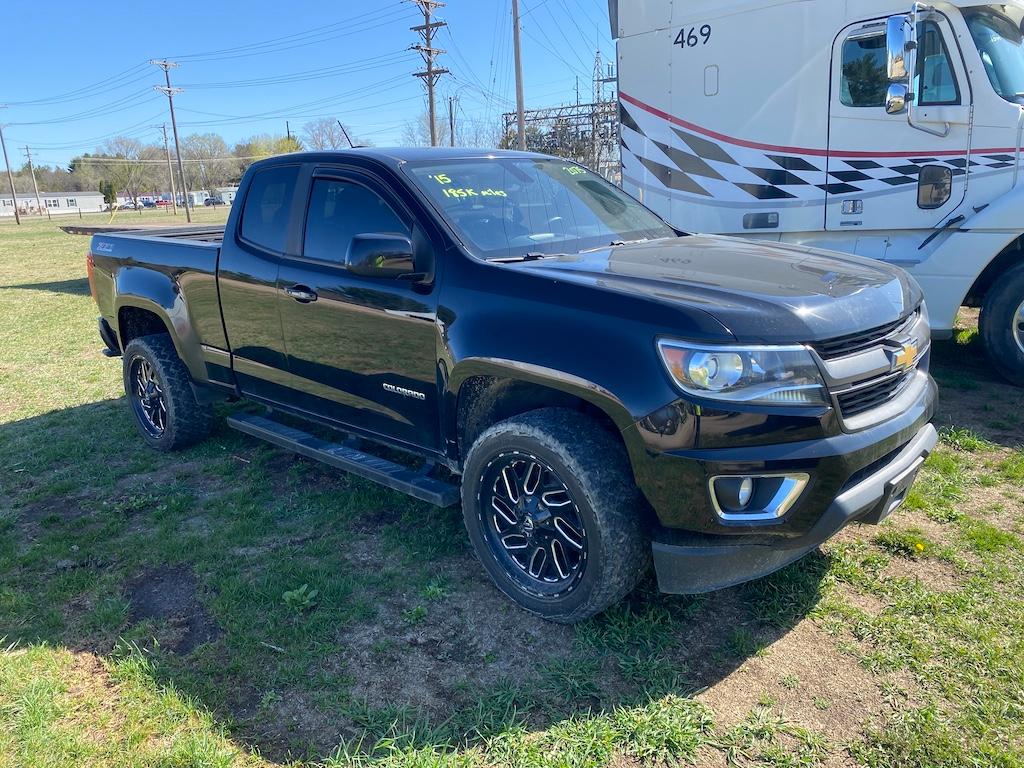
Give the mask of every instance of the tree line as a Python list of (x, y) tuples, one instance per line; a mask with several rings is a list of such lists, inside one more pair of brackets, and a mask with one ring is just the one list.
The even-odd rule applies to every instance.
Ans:
[[(35, 177), (40, 191), (50, 193), (94, 191), (102, 192), (108, 202), (113, 202), (117, 195), (124, 195), (136, 202), (140, 196), (170, 193), (166, 153), (162, 143), (148, 143), (126, 136), (118, 136), (107, 141), (93, 152), (75, 156), (66, 167), (35, 165)], [(289, 136), (264, 134), (252, 136), (231, 146), (218, 133), (197, 133), (182, 138), (181, 147), (186, 182), (190, 191), (204, 190), (213, 195), (218, 188), (236, 184), (249, 166), (261, 158), (309, 149), (324, 150), (348, 148), (350, 144), (340, 123), (332, 119), (319, 119), (306, 124), (298, 135)], [(15, 187), (19, 194), (33, 194), (33, 184), (28, 163), (13, 172)], [(171, 149), (176, 190), (181, 193), (172, 145)], [(368, 146), (369, 142), (357, 138), (349, 132), (353, 144)]]

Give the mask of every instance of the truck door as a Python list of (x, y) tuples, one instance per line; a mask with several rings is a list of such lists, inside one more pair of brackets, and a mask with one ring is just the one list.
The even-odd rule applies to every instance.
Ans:
[[(280, 381), (286, 370), (286, 359), (276, 296), (279, 260), (293, 239), (293, 201), (301, 165), (273, 165), (256, 172), (248, 186), (241, 209), (233, 211), (222, 246), (218, 270), (218, 290), (225, 329), (232, 353), (231, 363), (240, 389), (246, 395), (277, 401), (288, 393)], [(210, 296), (209, 312), (216, 312), (216, 296)]]
[(278, 278), (278, 299), (288, 361), (293, 406), (344, 425), (422, 448), (438, 448), (439, 424), (436, 307), (435, 292), (422, 293), (406, 279), (359, 276), (348, 270), (345, 261), (354, 237), (371, 234), (404, 235), (415, 241), (416, 220), (387, 190), (356, 169), (320, 169), (312, 177), (300, 258), (283, 258)]
[(836, 39), (833, 55), (826, 216), (826, 229), (835, 231), (896, 230), (930, 229), (945, 223), (964, 201), (969, 158), (971, 90), (959, 49), (948, 19), (935, 12), (918, 25), (918, 50), (916, 71), (910, 86), (916, 97), (912, 126), (906, 112), (890, 115), (885, 107), (888, 89), (886, 19), (866, 21), (845, 28)]

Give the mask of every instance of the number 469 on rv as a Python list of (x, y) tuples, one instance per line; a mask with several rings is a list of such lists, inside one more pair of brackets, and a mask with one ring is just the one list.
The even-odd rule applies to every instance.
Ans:
[(673, 44), (682, 48), (695, 47), (708, 44), (712, 35), (712, 28), (710, 24), (705, 24), (698, 29), (697, 27), (681, 28)]

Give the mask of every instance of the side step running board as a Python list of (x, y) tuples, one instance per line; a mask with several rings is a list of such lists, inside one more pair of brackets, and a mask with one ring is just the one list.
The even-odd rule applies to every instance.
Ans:
[(395, 463), (360, 451), (342, 443), (327, 442), (303, 431), (280, 423), (260, 415), (238, 414), (228, 418), (227, 422), (230, 427), (285, 449), (359, 476), (440, 507), (452, 506), (460, 501), (460, 492), (458, 487)]

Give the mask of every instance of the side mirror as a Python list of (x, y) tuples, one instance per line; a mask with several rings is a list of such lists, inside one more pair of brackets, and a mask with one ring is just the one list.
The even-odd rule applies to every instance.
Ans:
[(892, 115), (902, 114), (907, 110), (908, 92), (907, 84), (893, 83), (888, 88), (885, 107), (887, 114)]
[(413, 275), (415, 271), (415, 260), (412, 242), (407, 236), (384, 234), (366, 234), (354, 236), (346, 260), (346, 268), (354, 274), (366, 277), (374, 277), (398, 279)]
[(887, 74), (889, 81), (893, 83), (904, 82), (909, 82), (909, 69), (907, 65), (907, 54), (910, 41), (907, 30), (908, 19), (906, 15), (896, 15), (888, 18), (886, 31), (887, 51)]

